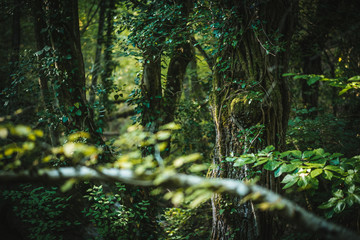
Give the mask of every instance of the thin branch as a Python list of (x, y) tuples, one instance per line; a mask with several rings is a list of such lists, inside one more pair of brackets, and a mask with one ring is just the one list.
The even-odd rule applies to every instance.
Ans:
[[(100, 7), (100, 4), (98, 4), (97, 7), (90, 17), (86, 23), (80, 31), (80, 35), (83, 35), (85, 31), (86, 31), (89, 26), (91, 22), (95, 16)], [(95, 2), (91, 7), (91, 9), (89, 10), (89, 14), (90, 13), (92, 9), (95, 4)]]
[[(247, 196), (250, 194), (255, 194), (260, 197), (255, 202), (265, 202), (277, 207), (274, 209), (286, 219), (307, 230), (316, 233), (325, 239), (334, 240), (338, 240), (342, 239), (347, 240), (360, 240), (358, 235), (344, 228), (329, 222), (307, 211), (296, 204), (265, 188), (257, 185), (251, 185), (240, 181), (229, 179), (209, 179), (202, 177), (192, 175), (169, 173), (162, 173), (160, 186), (185, 187), (205, 187), (215, 192), (220, 192), (243, 197)], [(117, 169), (113, 168), (97, 170), (87, 167), (65, 167), (57, 169), (41, 169), (34, 172), (26, 171), (16, 173), (14, 172), (0, 171), (0, 182), (6, 183), (13, 182), (35, 181), (50, 182), (63, 181), (69, 179), (85, 180), (89, 179), (111, 181), (117, 181), (133, 185), (150, 186), (156, 185), (153, 180), (159, 175), (148, 173), (140, 175), (129, 169)]]

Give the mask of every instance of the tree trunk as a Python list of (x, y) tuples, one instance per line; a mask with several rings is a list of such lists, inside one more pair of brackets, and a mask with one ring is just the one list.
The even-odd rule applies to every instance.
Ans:
[(114, 0), (106, 0), (107, 4), (106, 25), (106, 36), (105, 45), (104, 60), (105, 68), (104, 66), (104, 71), (101, 77), (104, 89), (105, 90), (102, 96), (102, 103), (104, 104), (105, 108), (110, 109), (109, 106), (110, 102), (108, 98), (110, 93), (112, 92), (112, 89), (113, 81), (111, 78), (112, 72), (114, 68), (114, 62), (112, 58), (112, 51), (114, 26), (113, 25), (115, 2)]
[(86, 100), (85, 81), (85, 75), (84, 64), (81, 50), (78, 15), (78, 6), (77, 1), (69, 0), (53, 0), (46, 3), (49, 13), (49, 33), (52, 46), (56, 58), (55, 67), (59, 72), (59, 76), (53, 84), (58, 96), (59, 103), (62, 116), (61, 118), (62, 124), (66, 126), (68, 132), (81, 131), (86, 131), (90, 133), (91, 137), (90, 142), (102, 145), (103, 141), (94, 121), (92, 112)]
[(182, 32), (178, 32), (176, 38), (175, 36), (174, 42), (178, 42), (178, 44), (174, 46), (167, 73), (166, 85), (164, 94), (165, 102), (164, 111), (165, 119), (164, 123), (168, 123), (174, 121), (174, 116), (182, 94), (183, 84), (186, 72), (187, 67), (193, 57), (193, 54), (190, 43), (190, 36), (187, 30), (187, 24), (189, 16), (193, 8), (193, 1), (189, 0), (183, 1), (178, 0), (174, 2), (181, 6), (181, 14), (177, 17), (180, 17), (175, 22), (173, 27), (182, 29)]
[[(43, 16), (45, 16), (45, 13), (43, 9), (43, 4), (41, 0), (33, 0), (31, 5), (32, 9), (32, 12), (34, 20), (34, 33), (36, 41), (37, 51), (43, 51), (38, 57), (38, 60), (47, 55), (44, 50), (46, 46), (51, 46), (50, 41), (48, 36), (44, 30), (47, 29), (47, 25)], [(46, 111), (47, 111), (54, 116), (55, 114), (54, 108), (55, 102), (51, 93), (48, 79), (45, 73), (41, 67), (39, 67), (39, 84), (43, 103)], [(51, 119), (48, 120), (49, 126), (49, 134), (50, 140), (53, 146), (57, 146), (59, 142), (58, 141), (58, 134), (57, 134), (53, 124), (51, 124)]]
[[(244, 180), (253, 177), (254, 170), (247, 166), (240, 169), (235, 167), (230, 163), (224, 161), (227, 156), (236, 156), (246, 153), (256, 152), (268, 145), (274, 145), (277, 149), (281, 150), (285, 142), (285, 136), (289, 112), (289, 96), (286, 82), (282, 75), (287, 69), (287, 54), (283, 51), (275, 51), (270, 48), (266, 48), (264, 44), (270, 33), (278, 31), (281, 35), (280, 41), (284, 44), (285, 51), (288, 47), (288, 41), (291, 37), (294, 13), (292, 12), (294, 1), (284, 2), (280, 0), (273, 0), (265, 3), (251, 2), (250, 6), (244, 6), (242, 2), (230, 1), (220, 6), (220, 11), (226, 14), (227, 20), (224, 27), (215, 30), (220, 31), (222, 36), (227, 36), (221, 31), (230, 32), (233, 27), (231, 34), (237, 34), (237, 42), (230, 42), (226, 39), (220, 39), (218, 61), (215, 67), (213, 77), (213, 92), (211, 106), (216, 129), (216, 148), (213, 162), (216, 167), (212, 170), (212, 177), (229, 178)], [(244, 239), (248, 240), (261, 239), (277, 239), (276, 222), (270, 213), (262, 213), (255, 210), (251, 201), (241, 205), (239, 199), (216, 193), (212, 199), (213, 213), (213, 220), (212, 239)], [(279, 191), (278, 184), (272, 173), (266, 172), (260, 175), (260, 184), (275, 192)], [(247, 27), (252, 24), (257, 24), (262, 21), (265, 23), (251, 29)], [(244, 32), (240, 35), (236, 33)]]
[(100, 73), (101, 65), (100, 61), (101, 57), (102, 45), (104, 40), (103, 35), (104, 30), (105, 14), (106, 7), (105, 0), (100, 0), (99, 5), (100, 3), (100, 8), (98, 24), (97, 42), (96, 47), (95, 59), (94, 64), (94, 68), (92, 72), (92, 79), (90, 93), (90, 101), (89, 101), (91, 106), (94, 105), (96, 94), (97, 83), (98, 77)]

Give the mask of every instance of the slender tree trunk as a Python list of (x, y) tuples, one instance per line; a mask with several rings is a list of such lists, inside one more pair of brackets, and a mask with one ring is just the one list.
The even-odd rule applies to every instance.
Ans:
[(107, 4), (106, 23), (106, 33), (104, 59), (104, 65), (105, 63), (104, 71), (101, 77), (103, 85), (103, 86), (105, 90), (102, 96), (102, 101), (105, 107), (109, 109), (109, 106), (110, 102), (108, 98), (110, 93), (112, 92), (113, 81), (111, 78), (112, 73), (114, 68), (114, 62), (112, 56), (112, 47), (114, 39), (113, 35), (114, 29), (114, 15), (115, 1), (113, 0), (106, 0)]
[(96, 90), (98, 77), (100, 73), (101, 65), (100, 61), (101, 57), (102, 45), (104, 40), (103, 36), (104, 32), (105, 12), (106, 8), (106, 4), (105, 0), (100, 0), (99, 5), (100, 3), (100, 8), (98, 24), (97, 42), (96, 47), (95, 59), (94, 64), (94, 68), (92, 74), (92, 79), (90, 93), (90, 105), (94, 105), (95, 100), (96, 96)]
[[(256, 152), (268, 145), (272, 145), (281, 150), (285, 142), (285, 136), (289, 112), (289, 96), (286, 82), (281, 75), (287, 70), (287, 52), (273, 52), (265, 47), (264, 43), (269, 34), (277, 31), (283, 35), (280, 40), (284, 43), (287, 50), (292, 31), (293, 5), (295, 1), (284, 2), (280, 0), (273, 0), (257, 4), (257, 1), (251, 1), (248, 6), (243, 5), (241, 1), (228, 1), (220, 6), (220, 11), (229, 14), (224, 27), (218, 31), (230, 31), (231, 27), (235, 29), (233, 34), (243, 31), (243, 35), (238, 35), (237, 42), (233, 43), (220, 39), (219, 60), (215, 67), (213, 77), (213, 92), (211, 106), (216, 129), (216, 149), (213, 163), (216, 167), (212, 170), (212, 177), (229, 178), (244, 180), (252, 177), (254, 170), (247, 166), (240, 169), (225, 161), (226, 156), (237, 156), (245, 153)], [(277, 222), (270, 213), (262, 213), (255, 210), (252, 202), (241, 204), (239, 199), (216, 193), (212, 199), (213, 211), (213, 220), (212, 239), (244, 239), (248, 240), (269, 239), (277, 239), (276, 227)], [(271, 173), (265, 172), (260, 175), (260, 183), (275, 192), (279, 191), (278, 183)], [(254, 24), (253, 19), (266, 22), (258, 27), (262, 30), (250, 29), (246, 26)]]
[[(32, 12), (34, 20), (34, 33), (36, 41), (37, 51), (44, 51), (37, 57), (40, 59), (46, 56), (45, 47), (51, 45), (49, 38), (46, 31), (47, 25), (43, 16), (45, 16), (45, 13), (43, 9), (43, 2), (40, 0), (32, 0)], [(39, 68), (39, 84), (43, 103), (46, 111), (53, 115), (55, 115), (54, 107), (55, 103), (53, 99), (53, 95), (51, 94), (51, 90), (50, 84), (46, 75), (46, 74), (40, 66)], [(56, 131), (51, 123), (49, 118), (49, 132), (50, 140), (53, 146), (57, 146), (59, 142), (58, 141), (58, 137)]]

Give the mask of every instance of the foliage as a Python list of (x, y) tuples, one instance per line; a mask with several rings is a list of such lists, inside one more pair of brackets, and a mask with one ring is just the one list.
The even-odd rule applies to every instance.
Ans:
[(293, 113), (295, 116), (289, 120), (287, 135), (287, 144), (289, 149), (294, 148), (301, 150), (306, 150), (310, 145), (312, 149), (320, 148), (324, 148), (325, 151), (330, 152), (339, 152), (344, 153), (348, 156), (356, 155), (356, 149), (359, 143), (359, 141), (356, 135), (357, 133), (350, 127), (350, 123), (348, 119), (335, 117), (333, 114), (320, 113), (314, 118), (307, 118), (308, 114), (316, 110), (314, 109), (292, 109)]
[(13, 210), (16, 215), (21, 221), (24, 224), (28, 225), (29, 237), (31, 239), (66, 239), (62, 237), (66, 232), (81, 224), (78, 220), (69, 214), (71, 211), (71, 207), (70, 200), (73, 196), (64, 196), (63, 194), (59, 194), (58, 187), (46, 187), (27, 184), (23, 184), (16, 188), (8, 190), (3, 190), (1, 193), (2, 198), (10, 200), (13, 205)]
[(301, 74), (303, 75), (292, 73), (287, 73), (282, 75), (285, 77), (291, 77), (295, 80), (297, 79), (301, 79), (306, 80), (308, 85), (311, 85), (319, 81), (327, 82), (330, 86), (341, 88), (341, 90), (338, 95), (342, 95), (348, 91), (352, 89), (356, 89), (354, 90), (360, 89), (360, 76), (355, 76), (348, 78), (341, 77), (337, 78), (328, 78), (323, 75), (309, 74)]
[[(334, 213), (341, 213), (345, 208), (349, 208), (356, 204), (360, 204), (360, 190), (359, 186), (360, 180), (357, 175), (360, 165), (359, 157), (347, 158), (342, 158), (342, 154), (337, 153), (331, 154), (326, 152), (322, 149), (318, 149), (305, 151), (295, 150), (290, 150), (282, 153), (275, 150), (274, 146), (269, 146), (256, 154), (248, 154), (237, 157), (229, 157), (225, 159), (230, 162), (234, 162), (234, 167), (241, 167), (247, 164), (252, 164), (254, 169), (260, 166), (265, 170), (273, 172), (275, 177), (281, 177), (284, 189), (300, 191), (304, 191), (313, 197), (320, 190), (324, 191), (324, 196), (320, 196), (320, 201), (326, 201), (317, 206), (322, 209), (329, 209), (326, 213), (326, 218), (331, 218)], [(317, 204), (318, 200), (313, 199), (313, 203)]]
[(87, 190), (87, 195), (82, 196), (89, 201), (89, 206), (84, 209), (83, 212), (85, 215), (97, 230), (101, 237), (100, 239), (105, 239), (112, 238), (115, 236), (120, 236), (116, 239), (128, 239), (127, 231), (129, 231), (127, 223), (134, 217), (134, 213), (131, 209), (127, 209), (125, 206), (121, 205), (121, 199), (120, 195), (125, 190), (124, 186), (120, 184), (116, 184), (118, 193), (110, 193), (104, 190), (103, 186), (101, 185), (98, 186), (94, 185)]
[(209, 239), (209, 231), (206, 230), (210, 227), (210, 219), (207, 219), (208, 214), (203, 214), (210, 209), (205, 209), (209, 205), (205, 204), (200, 207), (195, 209), (171, 208), (165, 209), (163, 216), (164, 219), (161, 224), (166, 234), (166, 239), (172, 240), (179, 239)]

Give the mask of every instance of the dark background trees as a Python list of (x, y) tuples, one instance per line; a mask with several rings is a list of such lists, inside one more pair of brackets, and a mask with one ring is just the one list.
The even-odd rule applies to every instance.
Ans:
[[(359, 7), (357, 1), (310, 1), (306, 0), (288, 1), (191, 1), (117, 1), (113, 0), (75, 1), (6, 0), (0, 3), (2, 36), (0, 40), (1, 168), (8, 171), (32, 170), (36, 172), (38, 168), (83, 165), (95, 168), (131, 168), (138, 174), (172, 172), (191, 173), (195, 168), (203, 169), (196, 174), (213, 178), (229, 178), (244, 181), (254, 181), (272, 191), (286, 196), (312, 212), (358, 232), (357, 223), (352, 216), (358, 209), (359, 199), (356, 173), (359, 150), (358, 82), (359, 68)], [(58, 187), (13, 185), (0, 188), (6, 204), (24, 225), (10, 220), (13, 228), (20, 227), (22, 238), (67, 236), (63, 231), (54, 230), (52, 223), (80, 238), (110, 239), (280, 239), (284, 238), (317, 239), (317, 235), (291, 227), (272, 211), (264, 211), (272, 208), (223, 193), (218, 189), (185, 188), (176, 190), (171, 184), (162, 189), (124, 186), (101, 182), (81, 183), (70, 180)], [(40, 200), (48, 205), (49, 219), (39, 220), (31, 209), (36, 208), (36, 201), (20, 201), (23, 197)], [(67, 224), (80, 226), (77, 235)], [(0, 218), (7, 220), (9, 213), (2, 212)], [(346, 158), (325, 153), (342, 153)], [(58, 200), (60, 210), (54, 214), (54, 210)], [(33, 222), (26, 218), (27, 214), (35, 217)], [(256, 200), (252, 194), (244, 198)], [(43, 229), (36, 228), (40, 220)], [(44, 134), (37, 132), (31, 129), (41, 129)]]

